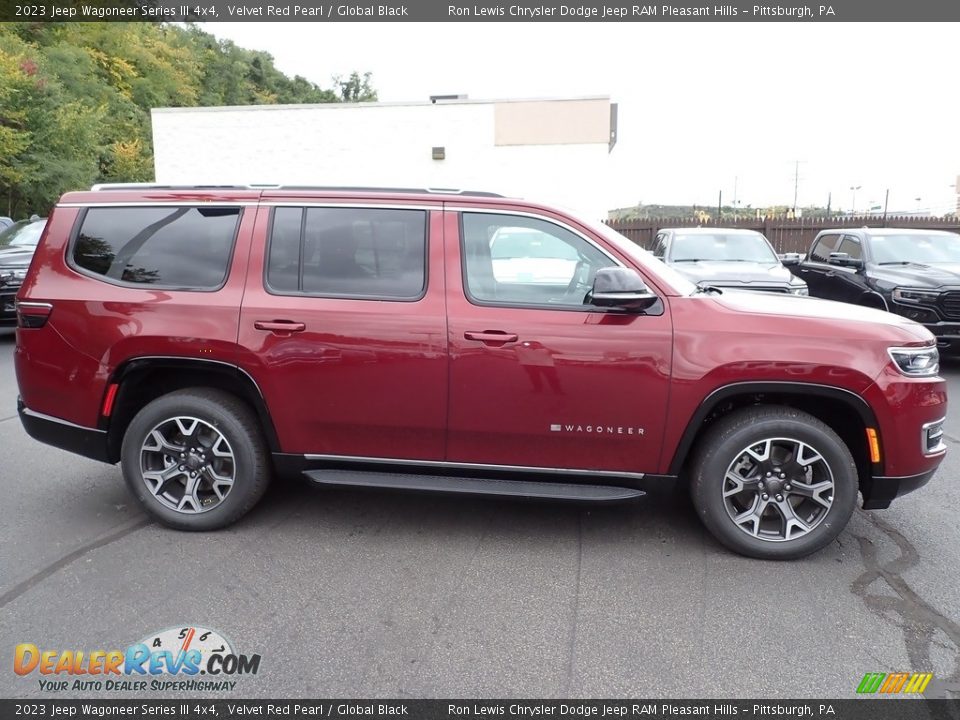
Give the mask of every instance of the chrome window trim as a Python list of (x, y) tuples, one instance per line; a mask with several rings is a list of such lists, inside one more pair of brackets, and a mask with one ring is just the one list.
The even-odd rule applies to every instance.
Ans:
[(156, 201), (146, 200), (110, 202), (83, 202), (57, 203), (56, 208), (94, 208), (117, 207), (191, 207), (251, 207), (259, 205), (257, 200), (242, 201), (223, 201), (212, 199), (207, 201), (197, 201), (193, 200), (183, 201)]
[(444, 208), (441, 202), (434, 204), (416, 204), (380, 203), (367, 201), (363, 202), (334, 202), (312, 201), (300, 201), (291, 199), (282, 201), (276, 200), (263, 201), (258, 204), (262, 207), (296, 207), (319, 208), (345, 208), (378, 209), (436, 211), (440, 211)]

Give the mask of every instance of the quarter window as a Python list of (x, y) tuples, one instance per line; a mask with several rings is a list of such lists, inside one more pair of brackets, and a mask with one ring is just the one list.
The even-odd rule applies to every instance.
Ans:
[(87, 210), (72, 250), (72, 262), (78, 269), (121, 283), (147, 284), (179, 289), (209, 290), (221, 287), (226, 277), (241, 209), (206, 207), (126, 207), (92, 208)]
[(534, 305), (582, 306), (598, 269), (616, 265), (613, 261), (593, 245), (571, 231), (550, 222), (534, 218), (480, 213), (462, 213), (464, 272), (465, 283), (468, 294), (473, 300), (483, 303)]
[(281, 207), (274, 211), (266, 277), (268, 286), (273, 292), (370, 299), (416, 300), (422, 297), (425, 288), (426, 266), (426, 212), (419, 210)]

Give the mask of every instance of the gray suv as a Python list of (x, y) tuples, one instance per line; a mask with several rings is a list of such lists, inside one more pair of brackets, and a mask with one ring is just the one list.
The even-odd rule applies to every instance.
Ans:
[(780, 259), (764, 235), (758, 232), (744, 229), (701, 227), (697, 228), (666, 228), (659, 231), (654, 240), (653, 254), (696, 284), (731, 289), (762, 291), (805, 295), (809, 294), (806, 283), (791, 274), (785, 266), (799, 263), (799, 256)]

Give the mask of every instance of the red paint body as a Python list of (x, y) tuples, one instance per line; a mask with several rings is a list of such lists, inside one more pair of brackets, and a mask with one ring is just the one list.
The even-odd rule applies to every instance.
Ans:
[[(693, 295), (655, 260), (611, 242), (603, 231), (549, 208), (511, 200), (460, 196), (274, 191), (141, 191), (68, 193), (53, 212), (18, 300), (51, 303), (54, 309), (43, 328), (18, 328), (16, 368), (23, 403), (31, 410), (87, 428), (102, 427), (105, 393), (118, 368), (132, 359), (162, 356), (216, 360), (242, 369), (258, 386), (275, 427), (279, 452), (668, 474), (691, 420), (711, 392), (737, 382), (809, 383), (846, 390), (866, 400), (876, 417), (885, 476), (916, 475), (937, 467), (943, 456), (927, 457), (920, 451), (920, 425), (946, 416), (945, 382), (941, 378), (913, 379), (898, 373), (886, 352), (889, 346), (932, 344), (932, 336), (917, 324), (873, 311), (803, 298), (745, 294)], [(264, 289), (264, 258), (272, 203), (412, 205), (428, 211), (427, 291), (420, 301), (405, 302), (278, 296)], [(463, 290), (459, 211), (470, 208), (530, 214), (565, 224), (637, 271), (664, 302), (661, 315), (482, 306), (469, 301)], [(158, 202), (245, 202), (226, 284), (214, 292), (185, 292), (114, 286), (77, 273), (66, 262), (67, 243), (85, 204)], [(256, 322), (303, 322), (304, 331), (289, 333), (258, 329)], [(517, 337), (502, 343), (467, 338), (493, 331)]]

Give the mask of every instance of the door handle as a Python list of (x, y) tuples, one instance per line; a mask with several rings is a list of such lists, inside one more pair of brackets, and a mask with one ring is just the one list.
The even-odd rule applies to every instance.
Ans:
[(258, 320), (254, 322), (254, 327), (259, 330), (267, 331), (279, 334), (285, 334), (300, 332), (304, 331), (306, 327), (305, 323), (285, 320), (263, 321)]
[(496, 330), (489, 330), (487, 331), (465, 331), (464, 334), (465, 339), (477, 341), (487, 344), (492, 344), (501, 345), (507, 343), (516, 342), (519, 335)]

